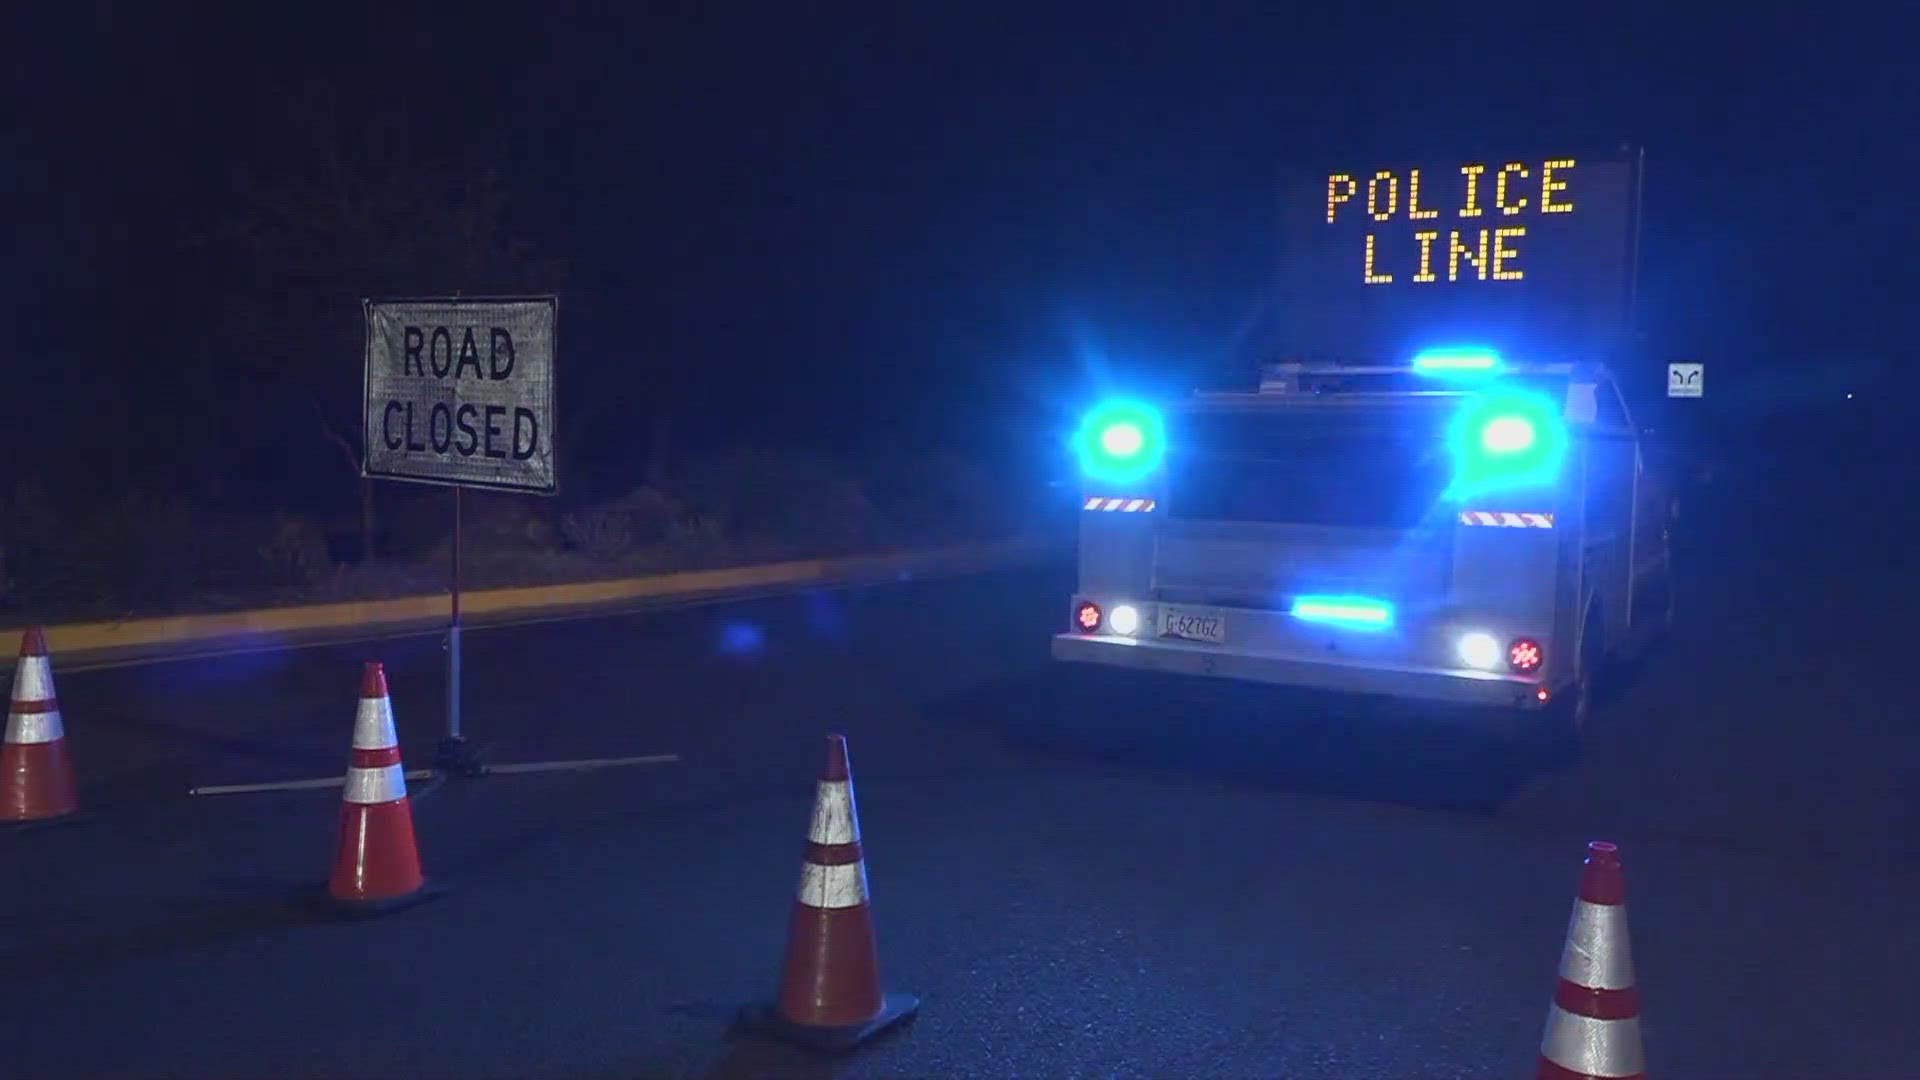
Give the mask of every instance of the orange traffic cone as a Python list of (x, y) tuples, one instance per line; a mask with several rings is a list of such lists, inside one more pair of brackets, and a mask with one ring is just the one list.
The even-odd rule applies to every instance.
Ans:
[(357, 913), (381, 913), (423, 898), (426, 886), (418, 852), (401, 757), (383, 667), (379, 662), (366, 663), (341, 808), (335, 858), (327, 892), (338, 907)]
[(753, 1018), (771, 1034), (812, 1047), (847, 1050), (917, 1012), (920, 1003), (912, 995), (883, 992), (845, 737), (829, 734), (827, 762), (818, 784), (797, 901), (791, 916), (788, 941), (776, 1005)]
[(23, 633), (0, 758), (0, 821), (23, 822), (65, 817), (78, 809), (77, 784), (68, 751), (43, 634), (37, 627)]
[(1535, 1080), (1644, 1080), (1645, 1067), (1639, 1020), (1639, 1001), (1628, 933), (1623, 872), (1616, 845), (1598, 841), (1590, 843), (1562, 957), (1558, 985), (1546, 1023)]

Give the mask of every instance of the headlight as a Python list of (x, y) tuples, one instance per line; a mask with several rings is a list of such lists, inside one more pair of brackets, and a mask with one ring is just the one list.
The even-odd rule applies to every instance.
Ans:
[(1459, 659), (1469, 667), (1484, 670), (1495, 670), (1502, 661), (1502, 648), (1494, 635), (1476, 631), (1462, 634), (1456, 642)]

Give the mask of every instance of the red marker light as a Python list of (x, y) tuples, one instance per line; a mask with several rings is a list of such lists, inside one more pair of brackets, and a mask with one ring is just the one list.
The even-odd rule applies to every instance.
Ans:
[(1514, 641), (1508, 647), (1508, 661), (1511, 668), (1520, 673), (1530, 673), (1540, 668), (1544, 658), (1543, 648), (1534, 640), (1521, 638)]
[(1095, 632), (1100, 628), (1102, 621), (1102, 613), (1098, 606), (1091, 602), (1082, 602), (1077, 608), (1075, 616), (1075, 623), (1081, 631), (1089, 633)]

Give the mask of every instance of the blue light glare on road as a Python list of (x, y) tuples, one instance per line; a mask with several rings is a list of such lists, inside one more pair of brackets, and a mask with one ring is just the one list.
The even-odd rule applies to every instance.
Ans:
[(766, 637), (764, 629), (751, 623), (735, 622), (722, 627), (720, 642), (720, 652), (730, 655), (751, 655), (759, 652), (765, 647)]
[(1292, 617), (1305, 621), (1331, 625), (1347, 629), (1376, 630), (1391, 628), (1394, 621), (1394, 606), (1386, 601), (1370, 597), (1346, 595), (1312, 595), (1295, 597), (1290, 610)]
[[(805, 603), (807, 622), (815, 635), (844, 641), (849, 631), (847, 613), (838, 596), (823, 590), (814, 590), (807, 594)], [(911, 580), (906, 577), (897, 580)]]

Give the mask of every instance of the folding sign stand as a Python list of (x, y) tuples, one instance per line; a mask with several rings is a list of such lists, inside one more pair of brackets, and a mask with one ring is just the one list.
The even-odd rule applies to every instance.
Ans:
[[(680, 759), (673, 754), (492, 764), (466, 739), (462, 703), (462, 609), (463, 489), (471, 484), (507, 491), (550, 495), (555, 494), (553, 364), (557, 304), (554, 298), (454, 298), (366, 302), (364, 477), (453, 487), (453, 528), (447, 654), (447, 717), (432, 769), (408, 772), (407, 777), (472, 779), (494, 774), (520, 774), (673, 763)], [(345, 784), (342, 777), (196, 788), (190, 793), (202, 795), (323, 788)]]
[(447, 725), (445, 734), (438, 743), (433, 775), (444, 778), (474, 779), (493, 774), (522, 774), (670, 763), (678, 762), (678, 756), (673, 754), (562, 760), (487, 765), (463, 733), (461, 702), (461, 610), (462, 488), (456, 484), (454, 488), (454, 524), (450, 589), (450, 619), (446, 644), (448, 656), (447, 677)]

